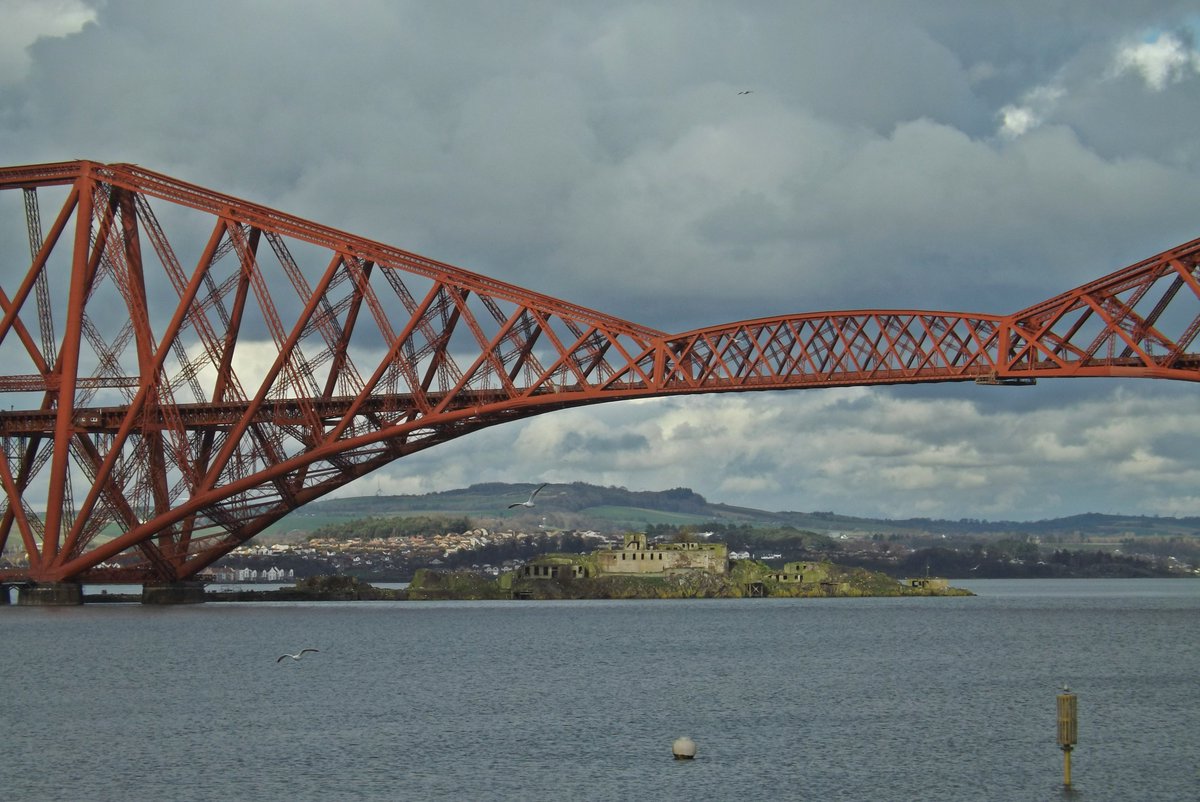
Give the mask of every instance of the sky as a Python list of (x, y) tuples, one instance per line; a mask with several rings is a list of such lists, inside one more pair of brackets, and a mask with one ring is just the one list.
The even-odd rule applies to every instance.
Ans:
[[(1099, 0), (784, 2), (461, 2), (225, 0), (0, 0), (0, 164), (13, 165), (82, 158), (144, 167), (665, 331), (679, 331), (767, 315), (883, 307), (1007, 314), (1200, 236), (1200, 3)], [(615, 403), (547, 414), (479, 432), (398, 461), (341, 491), (340, 495), (426, 493), (486, 482), (586, 482), (646, 491), (687, 486), (714, 502), (776, 510), (825, 511), (868, 517), (1033, 520), (1085, 513), (1200, 516), (1200, 397), (1191, 383), (1077, 378), (1019, 388), (957, 384), (710, 395)]]

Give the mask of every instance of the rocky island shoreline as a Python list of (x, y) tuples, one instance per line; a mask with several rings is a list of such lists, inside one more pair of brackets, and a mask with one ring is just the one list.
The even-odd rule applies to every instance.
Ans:
[[(248, 589), (205, 591), (204, 601), (221, 602), (504, 600), (667, 599), (949, 596), (973, 596), (970, 590), (951, 587), (945, 580), (928, 577), (901, 581), (878, 572), (826, 563), (790, 564), (782, 571), (752, 560), (737, 561), (725, 574), (694, 570), (662, 575), (589, 575), (577, 569), (579, 555), (547, 555), (521, 570), (494, 577), (474, 572), (419, 570), (407, 588), (379, 588), (353, 576), (331, 575), (303, 578), (292, 586), (269, 590)], [(141, 601), (140, 594), (105, 593), (84, 595), (85, 603), (124, 603)]]
[(469, 572), (419, 571), (405, 593), (408, 600), (501, 599), (545, 600), (621, 599), (780, 598), (937, 596), (974, 596), (970, 590), (951, 587), (945, 580), (930, 578), (900, 581), (881, 573), (826, 563), (810, 565), (809, 581), (780, 579), (781, 573), (761, 563), (741, 561), (727, 574), (721, 575), (702, 572), (684, 572), (662, 576), (552, 576), (538, 579), (516, 573), (489, 579)]

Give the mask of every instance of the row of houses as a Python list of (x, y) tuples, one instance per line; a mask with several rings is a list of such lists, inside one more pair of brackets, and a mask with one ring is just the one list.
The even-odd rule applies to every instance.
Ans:
[(206, 573), (212, 577), (212, 582), (236, 583), (259, 582), (273, 583), (294, 581), (295, 575), (292, 569), (281, 569), (273, 566), (270, 568), (261, 570), (247, 567), (238, 568), (222, 566), (215, 566), (209, 569)]

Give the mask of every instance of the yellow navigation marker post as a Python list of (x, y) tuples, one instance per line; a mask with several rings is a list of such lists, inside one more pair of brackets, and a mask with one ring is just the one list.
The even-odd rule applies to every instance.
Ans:
[(1076, 695), (1070, 692), (1070, 688), (1064, 685), (1063, 692), (1057, 696), (1057, 737), (1058, 743), (1064, 754), (1064, 787), (1069, 789), (1071, 785), (1071, 753), (1077, 741), (1077, 712)]

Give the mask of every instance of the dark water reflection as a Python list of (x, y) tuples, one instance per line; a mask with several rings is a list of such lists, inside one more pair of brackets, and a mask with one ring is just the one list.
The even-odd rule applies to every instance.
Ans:
[[(1197, 671), (1200, 582), (1167, 580), (1030, 581), (973, 582), (974, 598), (691, 601), (655, 602), (220, 604), (165, 608), (105, 604), (66, 609), (0, 608), (0, 670), (5, 686), (0, 712), (5, 732), (0, 768), (6, 798), (31, 800), (418, 799), (690, 800), (801, 799), (1049, 800), (1061, 798), (1062, 760), (1054, 741), (1055, 692), (1067, 681), (1079, 695), (1080, 743), (1072, 762), (1078, 799), (1095, 800), (1195, 800), (1200, 736)], [(672, 761), (669, 746), (681, 734), (698, 742), (697, 761)], [(275, 660), (304, 646), (322, 650), (298, 662)]]

